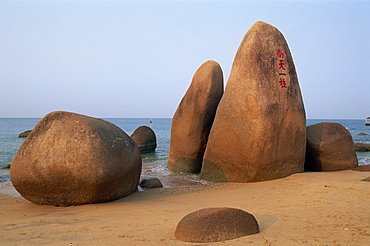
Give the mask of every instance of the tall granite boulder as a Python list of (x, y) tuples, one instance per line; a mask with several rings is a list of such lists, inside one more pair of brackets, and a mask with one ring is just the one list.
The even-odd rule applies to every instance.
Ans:
[(208, 140), (201, 171), (201, 178), (214, 181), (245, 182), (261, 181), (281, 178), (304, 170), (306, 121), (304, 107), (297, 76), (291, 53), (283, 36), (276, 28), (263, 22), (257, 22), (252, 26), (243, 39), (235, 57), (228, 82), (223, 96), (218, 107), (214, 122)]
[(306, 170), (317, 171), (332, 171), (352, 169), (358, 166), (358, 162), (351, 135), (347, 129), (339, 123), (324, 122), (308, 126), (307, 127), (307, 146), (305, 168)]
[(11, 181), (18, 192), (26, 199), (37, 204), (58, 205), (62, 206), (104, 202), (115, 200), (131, 194), (137, 190), (141, 172), (141, 158), (139, 150), (134, 141), (118, 127), (111, 123), (103, 120), (69, 112), (57, 111), (47, 115), (37, 123), (35, 127), (23, 143), (14, 157), (10, 171)]
[(200, 173), (202, 161), (210, 130), (212, 126), (216, 110), (223, 93), (223, 75), (222, 70), (218, 63), (214, 61), (207, 61), (200, 66), (194, 75), (191, 84), (179, 105), (172, 119), (170, 147), (168, 162), (168, 168), (179, 172)]
[(140, 126), (132, 133), (131, 137), (135, 142), (138, 146), (141, 153), (147, 153), (154, 152), (157, 146), (156, 137), (155, 133), (150, 127), (146, 126)]

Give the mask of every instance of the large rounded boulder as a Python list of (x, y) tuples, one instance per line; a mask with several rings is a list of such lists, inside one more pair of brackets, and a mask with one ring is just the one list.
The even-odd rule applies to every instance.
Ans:
[(305, 168), (306, 170), (317, 171), (332, 171), (352, 169), (358, 166), (358, 162), (352, 138), (350, 132), (342, 125), (338, 123), (324, 122), (308, 126), (307, 127), (307, 146)]
[(172, 119), (170, 147), (168, 162), (167, 167), (174, 171), (181, 172), (196, 173), (200, 172), (204, 154), (209, 135), (218, 105), (223, 93), (223, 74), (220, 65), (214, 61), (207, 61), (200, 66), (195, 73), (188, 89), (181, 101)]
[(20, 147), (13, 160), (10, 174), (12, 183), (18, 192), (26, 199), (37, 204), (58, 205), (62, 206), (83, 204), (105, 202), (115, 200), (131, 194), (137, 190), (141, 172), (141, 158), (139, 149), (132, 139), (118, 127), (113, 124), (103, 120), (69, 112), (57, 111), (49, 114), (39, 121)]
[(284, 177), (304, 170), (304, 162), (306, 146), (305, 134), (306, 126), (305, 111), (293, 59), (284, 37), (277, 28), (263, 22), (257, 22), (249, 30), (244, 37), (236, 54), (225, 90), (218, 107), (205, 152), (200, 177), (207, 180), (233, 182), (250, 182), (270, 180)]
[(142, 154), (143, 153), (147, 153), (154, 152), (157, 146), (156, 137), (155, 133), (150, 127), (146, 126), (140, 126), (132, 133), (131, 137), (135, 142), (138, 146)]
[(175, 233), (175, 237), (179, 240), (187, 242), (200, 243), (204, 243), (215, 242), (233, 239), (240, 237), (258, 233), (259, 231), (259, 226), (257, 221), (253, 215), (243, 210), (232, 208), (222, 207), (220, 208), (206, 208), (191, 213), (185, 216), (177, 225)]

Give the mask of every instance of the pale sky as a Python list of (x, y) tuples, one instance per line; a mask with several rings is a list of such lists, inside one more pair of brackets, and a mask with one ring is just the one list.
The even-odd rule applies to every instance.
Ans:
[(121, 118), (145, 118), (172, 117), (181, 99), (185, 93), (197, 68), (207, 60), (216, 60), (222, 67), (226, 84), (235, 54), (245, 33), (256, 21), (264, 21), (278, 28), (286, 38), (293, 56), (304, 101), (307, 119), (363, 119), (370, 115), (370, 1), (155, 1), (8, 1), (0, 0), (0, 117), (42, 117), (51, 111), (64, 110), (102, 118), (114, 117)]

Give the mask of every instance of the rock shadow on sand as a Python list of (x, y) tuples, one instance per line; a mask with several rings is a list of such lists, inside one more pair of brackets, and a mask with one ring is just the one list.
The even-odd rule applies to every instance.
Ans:
[(272, 215), (255, 215), (255, 217), (259, 225), (260, 231), (260, 233), (264, 231), (278, 220), (276, 216)]

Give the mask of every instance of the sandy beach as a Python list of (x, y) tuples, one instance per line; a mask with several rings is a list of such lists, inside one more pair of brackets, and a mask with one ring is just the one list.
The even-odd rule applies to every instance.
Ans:
[(255, 215), (260, 227), (260, 233), (226, 241), (199, 245), (357, 245), (370, 245), (370, 182), (360, 181), (370, 176), (370, 172), (349, 171), (298, 173), (282, 179), (255, 183), (224, 183), (144, 190), (122, 199), (113, 202), (78, 206), (58, 207), (33, 204), (22, 198), (11, 185), (0, 186), (0, 240), (2, 245), (74, 245), (196, 245), (177, 240), (174, 235), (177, 224), (188, 213), (207, 207), (230, 207), (242, 209)]

